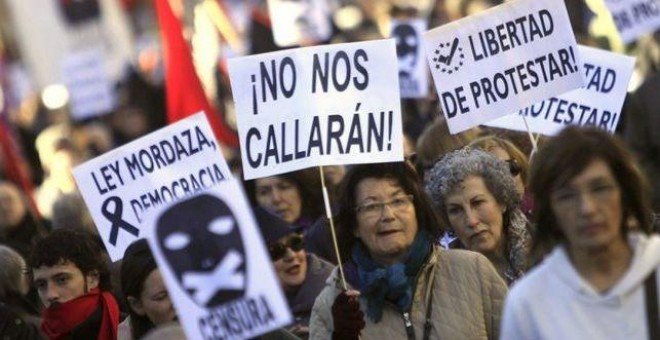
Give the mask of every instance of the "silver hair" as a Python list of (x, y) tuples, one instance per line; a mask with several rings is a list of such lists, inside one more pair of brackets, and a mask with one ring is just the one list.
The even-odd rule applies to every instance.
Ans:
[(0, 269), (0, 297), (5, 297), (11, 294), (17, 294), (22, 295), (21, 291), (23, 277), (26, 266), (25, 260), (18, 253), (8, 246), (0, 245)]
[[(516, 190), (513, 178), (505, 162), (500, 160), (490, 153), (477, 149), (466, 147), (459, 150), (449, 153), (433, 166), (425, 180), (425, 190), (440, 213), (446, 219), (445, 198), (469, 176), (477, 176), (482, 177), (487, 188), (499, 203), (503, 205), (510, 211), (519, 208), (520, 198)], [(506, 226), (509, 221), (505, 221)]]

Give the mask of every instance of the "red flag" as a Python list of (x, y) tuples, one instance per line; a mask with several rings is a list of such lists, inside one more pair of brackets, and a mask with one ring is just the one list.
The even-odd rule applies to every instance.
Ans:
[(39, 216), (38, 210), (36, 204), (32, 198), (33, 186), (27, 175), (21, 167), (20, 164), (25, 164), (19, 152), (13, 136), (13, 131), (3, 119), (0, 119), (0, 159), (2, 157), (6, 178), (18, 185), (24, 192), (29, 199), (28, 200), (31, 210), (37, 216)]
[(199, 111), (204, 111), (218, 141), (232, 147), (238, 147), (238, 138), (235, 132), (223, 121), (210, 104), (204, 93), (202, 86), (193, 65), (190, 48), (182, 36), (182, 29), (180, 21), (175, 17), (168, 0), (154, 0), (161, 31), (161, 37), (164, 48), (166, 76), (167, 114), (167, 121), (171, 123), (187, 117)]

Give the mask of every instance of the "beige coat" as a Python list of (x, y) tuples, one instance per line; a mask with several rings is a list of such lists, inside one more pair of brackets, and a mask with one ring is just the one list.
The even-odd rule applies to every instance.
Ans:
[[(428, 304), (432, 290), (431, 327), (429, 339), (498, 339), (500, 319), (507, 287), (488, 260), (479, 253), (461, 250), (444, 250), (434, 247), (430, 260), (421, 270), (414, 294), (411, 316), (417, 340), (422, 339)], [(310, 323), (310, 339), (330, 339), (333, 331), (331, 308), (336, 297), (341, 291), (337, 268), (326, 281), (326, 286), (317, 299), (313, 308)], [(402, 313), (397, 311), (394, 305), (388, 304), (384, 308), (382, 320), (376, 324), (365, 316), (366, 327), (362, 330), (361, 340), (407, 339)], [(366, 302), (360, 299), (361, 309), (366, 314)]]

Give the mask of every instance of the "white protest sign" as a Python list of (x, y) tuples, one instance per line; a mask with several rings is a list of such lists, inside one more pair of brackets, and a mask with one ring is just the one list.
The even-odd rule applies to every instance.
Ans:
[(71, 115), (74, 120), (80, 120), (111, 112), (115, 107), (116, 100), (114, 94), (112, 82), (106, 69), (106, 59), (101, 48), (95, 48), (82, 51), (72, 52), (64, 58), (62, 65), (62, 78), (68, 89), (70, 94)]
[(399, 81), (401, 98), (422, 98), (427, 96), (428, 90), (428, 69), (424, 60), (424, 54), (422, 42), (422, 34), (427, 30), (427, 24), (425, 20), (421, 19), (410, 19), (406, 20), (398, 19), (393, 19), (391, 23), (391, 37), (395, 39), (399, 66)]
[(582, 72), (585, 76), (585, 87), (571, 91), (525, 108), (516, 114), (511, 114), (486, 123), (484, 125), (522, 131), (527, 130), (522, 117), (526, 117), (527, 122), (531, 132), (549, 135), (554, 135), (568, 125), (595, 126), (614, 133), (621, 116), (621, 109), (626, 95), (628, 84), (634, 68), (635, 59), (631, 57), (581, 45), (577, 47), (583, 62)]
[(277, 45), (283, 47), (305, 44), (326, 40), (330, 38), (332, 31), (330, 23), (330, 10), (326, 0), (268, 0), (269, 17), (271, 18), (274, 40)]
[(145, 212), (165, 203), (182, 199), (206, 188), (210, 187), (231, 176), (230, 172), (219, 146), (204, 114), (200, 112), (84, 163), (74, 168), (73, 173), (77, 184), (112, 260), (117, 261), (123, 257), (125, 249), (135, 240), (143, 237), (142, 224)]
[(624, 43), (629, 43), (634, 41), (640, 36), (646, 34), (651, 34), (660, 28), (660, 0), (605, 0), (605, 3), (612, 16), (620, 36)]
[(382, 40), (301, 48), (239, 58), (229, 59), (229, 71), (235, 104), (244, 175), (246, 180), (298, 170), (310, 166), (399, 161), (403, 160), (402, 128), (396, 53), (394, 40)]
[(450, 132), (454, 134), (550, 97), (583, 86), (582, 76), (577, 67), (581, 64), (576, 48), (576, 43), (563, 0), (515, 0), (429, 31), (425, 35), (425, 51), (444, 114), (447, 120)]
[(147, 215), (146, 236), (165, 281), (170, 296), (188, 339), (248, 339), (291, 323), (292, 318), (256, 225), (254, 218), (239, 183), (234, 179), (230, 178), (211, 189), (189, 198), (160, 207)]

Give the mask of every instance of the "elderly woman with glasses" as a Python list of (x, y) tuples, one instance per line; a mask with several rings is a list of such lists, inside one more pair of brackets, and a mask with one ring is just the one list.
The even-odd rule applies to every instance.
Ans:
[(441, 250), (434, 241), (440, 233), (440, 225), (428, 199), (419, 185), (419, 180), (412, 165), (402, 162), (356, 165), (349, 170), (343, 182), (339, 203), (338, 230), (343, 270), (346, 281), (345, 287), (337, 268), (332, 274), (314, 306), (310, 323), (310, 337), (316, 339), (405, 339), (498, 339), (501, 302), (507, 291), (505, 284), (485, 257), (473, 252)]
[(326, 281), (334, 266), (311, 253), (307, 253), (304, 248), (303, 236), (297, 232), (282, 219), (261, 208), (255, 208), (255, 215), (266, 243), (276, 275), (285, 294), (290, 309), (294, 317), (294, 323), (286, 329), (300, 338), (306, 339), (309, 334), (308, 324), (314, 301), (324, 287)]
[(595, 128), (585, 129), (569, 127), (545, 144), (536, 157), (531, 169), (530, 188), (536, 200), (537, 225), (534, 237), (534, 249), (541, 251), (552, 249), (543, 262), (528, 273), (513, 289), (507, 298), (503, 323), (503, 339), (660, 339), (660, 318), (658, 314), (658, 281), (660, 277), (660, 237), (647, 235), (651, 228), (651, 215), (646, 183), (631, 154), (620, 141), (606, 132)]
[(513, 179), (506, 164), (487, 152), (468, 147), (448, 154), (431, 169), (425, 183), (426, 191), (431, 197), (441, 216), (457, 236), (464, 248), (481, 253), (489, 259), (503, 278), (510, 284), (522, 276), (527, 268), (531, 238), (528, 221), (520, 209), (520, 197), (516, 191)]

